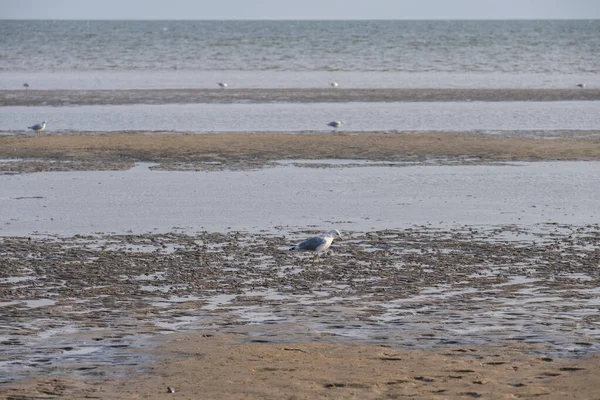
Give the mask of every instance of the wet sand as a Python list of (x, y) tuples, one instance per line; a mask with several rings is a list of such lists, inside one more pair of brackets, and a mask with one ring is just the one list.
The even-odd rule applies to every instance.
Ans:
[(49, 170), (105, 170), (130, 168), (134, 162), (160, 162), (160, 169), (175, 170), (210, 170), (228, 168), (253, 168), (268, 165), (274, 160), (299, 159), (345, 159), (462, 164), (470, 164), (505, 161), (563, 160), (600, 160), (600, 136), (598, 131), (563, 132), (486, 134), (478, 133), (440, 133), (386, 134), (374, 132), (367, 134), (210, 134), (203, 135), (185, 134), (148, 134), (122, 133), (91, 135), (0, 137), (0, 159), (25, 159), (25, 162), (7, 162), (0, 165), (0, 170), (8, 172), (29, 172)]
[(502, 398), (506, 396), (557, 398), (591, 398), (598, 385), (600, 361), (597, 355), (599, 334), (598, 303), (599, 226), (580, 227), (549, 225), (537, 233), (509, 226), (488, 230), (470, 228), (443, 230), (425, 228), (352, 234), (332, 245), (332, 251), (316, 263), (309, 257), (287, 251), (287, 245), (312, 232), (297, 232), (290, 237), (276, 235), (218, 234), (123, 235), (56, 237), (2, 238), (3, 323), (2, 383), (0, 398), (31, 398), (48, 395), (70, 398), (165, 398), (168, 386), (175, 388), (177, 398), (197, 398), (201, 393), (209, 398), (379, 398), (389, 396)]
[(168, 343), (155, 351), (160, 361), (142, 374), (132, 374), (127, 366), (118, 369), (129, 378), (106, 381), (100, 378), (80, 377), (41, 377), (0, 389), (0, 397), (8, 399), (42, 398), (157, 399), (171, 398), (184, 399), (377, 399), (386, 398), (453, 399), (476, 398), (494, 399), (515, 398), (573, 399), (595, 399), (600, 381), (600, 360), (597, 355), (580, 360), (563, 359), (541, 355), (529, 355), (533, 347), (504, 344), (499, 344), (492, 347), (453, 347), (438, 351), (421, 351), (398, 349), (388, 346), (351, 345), (334, 343), (240, 344), (235, 337), (192, 334), (169, 337)]
[(0, 106), (48, 106), (93, 105), (159, 104), (228, 103), (319, 103), (352, 102), (447, 102), (480, 101), (490, 102), (505, 101), (585, 101), (600, 100), (600, 89), (581, 89), (577, 88), (567, 89), (347, 89), (330, 89), (195, 89), (101, 90), (0, 90)]
[[(594, 218), (585, 224), (466, 226), (436, 229), (429, 226), (362, 232), (347, 231), (320, 260), (287, 251), (287, 247), (319, 230), (281, 228), (281, 232), (213, 232), (137, 234), (36, 235), (0, 238), (1, 339), (2, 345), (0, 398), (190, 398), (390, 398), (408, 396), (423, 398), (593, 398), (597, 393), (599, 365), (599, 225)], [(128, 168), (138, 161), (155, 161), (165, 170), (263, 169), (275, 160), (339, 158), (445, 165), (489, 164), (519, 160), (599, 160), (600, 148), (596, 132), (564, 132), (541, 136), (464, 134), (348, 135), (83, 135), (0, 138), (0, 158), (26, 158), (1, 163), (6, 174), (40, 171)], [(314, 163), (313, 169), (346, 168), (331, 162)], [(551, 217), (561, 211), (547, 209)], [(167, 385), (176, 391), (168, 395)]]

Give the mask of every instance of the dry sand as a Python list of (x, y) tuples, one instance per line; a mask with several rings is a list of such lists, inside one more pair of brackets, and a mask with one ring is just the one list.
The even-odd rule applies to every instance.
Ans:
[[(104, 371), (97, 371), (97, 377), (41, 377), (0, 387), (0, 399), (62, 398), (77, 399), (89, 398), (110, 399), (371, 399), (396, 398), (443, 399), (472, 398), (499, 399), (522, 398), (567, 399), (599, 399), (600, 359), (598, 355), (576, 360), (530, 354), (535, 347), (503, 344), (487, 347), (454, 347), (441, 350), (414, 350), (396, 349), (390, 346), (326, 343), (240, 344), (234, 336), (216, 336), (197, 334), (174, 334), (168, 337), (168, 343), (151, 351), (159, 358), (154, 365), (137, 373), (123, 366), (117, 373), (125, 373), (127, 377), (115, 378), (115, 371), (111, 372), (109, 379), (102, 378)], [(169, 387), (175, 392), (168, 394)]]

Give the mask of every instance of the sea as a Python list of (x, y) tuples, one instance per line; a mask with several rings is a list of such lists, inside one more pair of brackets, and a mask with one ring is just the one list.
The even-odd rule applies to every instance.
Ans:
[[(337, 81), (339, 89), (579, 89), (576, 85), (584, 82), (587, 89), (600, 88), (600, 20), (424, 21), (119, 21), (4, 20), (0, 22), (0, 91), (19, 91), (25, 96), (36, 90), (86, 91), (91, 90), (210, 89), (219, 90), (218, 82), (225, 82), (229, 91), (248, 89), (333, 89), (330, 84)], [(496, 132), (510, 130), (589, 130), (600, 125), (597, 101), (541, 103), (536, 105), (508, 102), (498, 106), (483, 102), (472, 102), (466, 106), (457, 102), (427, 103), (399, 102), (395, 107), (375, 102), (351, 100), (340, 105), (325, 101), (311, 104), (261, 101), (236, 101), (233, 95), (230, 108), (191, 98), (179, 107), (169, 104), (155, 106), (114, 104), (49, 106), (45, 105), (13, 106), (9, 102), (0, 107), (0, 135), (23, 133), (29, 125), (47, 120), (49, 132), (163, 131), (192, 133), (266, 131), (287, 132), (326, 131), (331, 120), (344, 120), (347, 131), (475, 131)]]

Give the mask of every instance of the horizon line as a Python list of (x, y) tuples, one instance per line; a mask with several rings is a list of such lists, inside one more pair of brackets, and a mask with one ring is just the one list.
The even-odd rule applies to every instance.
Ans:
[(333, 18), (329, 19), (325, 18), (199, 18), (195, 19), (183, 18), (108, 18), (0, 18), (0, 21), (191, 21), (287, 21), (321, 21), (325, 22), (346, 21), (595, 21), (600, 20), (600, 17), (596, 18), (551, 18), (540, 17), (536, 18)]

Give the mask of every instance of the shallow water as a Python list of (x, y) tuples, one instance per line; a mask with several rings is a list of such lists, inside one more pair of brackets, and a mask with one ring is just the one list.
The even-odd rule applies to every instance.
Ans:
[(337, 81), (340, 88), (536, 88), (555, 89), (574, 88), (577, 83), (584, 82), (588, 88), (600, 88), (600, 76), (595, 73), (563, 74), (549, 73), (524, 73), (438, 72), (314, 71), (163, 71), (80, 71), (76, 73), (59, 71), (47, 72), (32, 71), (24, 72), (0, 72), (0, 90), (24, 90), (22, 84), (27, 81), (32, 89), (46, 90), (63, 89), (75, 90), (114, 89), (188, 89), (199, 88), (218, 89), (217, 82), (226, 82), (230, 88), (329, 88), (330, 81)]
[(431, 131), (578, 130), (591, 130), (600, 127), (600, 101), (557, 101), (552, 102), (467, 102), (372, 103), (252, 104), (189, 104), (47, 107), (0, 107), (0, 131), (10, 135), (24, 131), (35, 122), (48, 121), (45, 134), (87, 131), (123, 131), (138, 130), (142, 131), (193, 132), (300, 132), (310, 131), (330, 132), (331, 128), (326, 125), (330, 121), (341, 120), (347, 123), (338, 131)]
[(0, 89), (22, 89), (24, 81), (35, 89), (217, 88), (216, 83), (223, 81), (236, 88), (326, 87), (334, 79), (343, 87), (378, 88), (382, 87), (473, 88), (570, 88), (583, 81), (590, 87), (600, 87), (600, 78), (597, 73), (599, 40), (597, 20), (527, 21), (54, 21), (3, 21), (0, 27), (3, 49), (0, 59)]
[(335, 168), (310, 168), (287, 166), (244, 171), (180, 172), (152, 171), (141, 166), (128, 171), (92, 172), (50, 172), (14, 175), (0, 175), (0, 222), (0, 235), (28, 235), (34, 232), (68, 235), (99, 232), (165, 232), (176, 228), (191, 232), (202, 230), (221, 232), (236, 230), (254, 231), (314, 227), (331, 227), (360, 231), (427, 225), (437, 226), (557, 223), (584, 224), (600, 222), (598, 203), (600, 196), (600, 162), (537, 162), (506, 165), (453, 166), (374, 166)]

